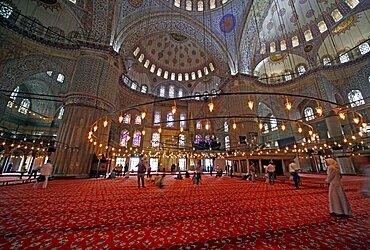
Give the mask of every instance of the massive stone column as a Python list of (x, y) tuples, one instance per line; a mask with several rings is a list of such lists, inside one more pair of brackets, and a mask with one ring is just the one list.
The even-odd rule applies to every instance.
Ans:
[(332, 138), (336, 139), (341, 138), (343, 138), (343, 131), (341, 125), (340, 119), (338, 115), (335, 111), (331, 110), (333, 111), (328, 112), (328, 113), (325, 118), (326, 125), (331, 137)]
[[(113, 110), (118, 86), (120, 72), (115, 58), (107, 53), (84, 49), (81, 54), (76, 63), (74, 72), (65, 101), (65, 112), (58, 132), (57, 143), (57, 149), (53, 158), (55, 169), (54, 174), (57, 176), (66, 176), (87, 177), (89, 174), (94, 153), (102, 153), (105, 149), (98, 146), (100, 144), (107, 145), (109, 138), (109, 131), (110, 125), (104, 128), (102, 123), (105, 115)], [(94, 145), (88, 141), (88, 134), (92, 127), (93, 123), (99, 119), (98, 129), (94, 134), (97, 138), (93, 137), (98, 145)]]

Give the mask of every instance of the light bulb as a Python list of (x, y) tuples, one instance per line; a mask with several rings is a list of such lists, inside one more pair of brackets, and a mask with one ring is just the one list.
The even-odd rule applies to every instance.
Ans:
[(121, 114), (118, 119), (120, 124), (121, 123), (123, 123), (121, 122), (125, 119), (124, 118)]
[(299, 134), (300, 132), (301, 134), (303, 130), (300, 126), (298, 129)]
[(176, 108), (175, 104), (173, 107), (172, 105), (172, 113), (175, 114), (177, 109)]
[(162, 132), (162, 128), (160, 127), (158, 130), (159, 134), (160, 133)]
[(322, 107), (318, 106), (317, 108), (316, 106), (316, 112), (319, 113), (317, 114), (321, 116), (323, 113)]
[(345, 137), (343, 141), (344, 141), (345, 144), (347, 141), (347, 139)]
[(205, 125), (205, 129), (208, 130), (209, 128), (209, 124), (207, 122)]
[(288, 98), (285, 105), (286, 107), (286, 108), (288, 111), (291, 110), (292, 106), (291, 102), (289, 102)]
[(363, 136), (363, 132), (361, 131), (358, 133), (360, 136), (361, 138)]
[(142, 112), (141, 115), (141, 116), (143, 120), (146, 116), (146, 112)]
[(93, 129), (95, 133), (96, 130), (97, 132), (98, 127), (96, 124)]
[(143, 137), (144, 136), (146, 132), (145, 131), (144, 129), (142, 132)]
[(339, 117), (343, 120), (345, 120), (345, 114), (341, 112), (340, 114), (339, 112)]
[(106, 119), (103, 123), (103, 126), (106, 127), (107, 127), (108, 123), (108, 121)]
[(366, 128), (367, 127), (367, 123), (363, 122), (362, 125), (363, 128)]
[(180, 127), (180, 132), (183, 132), (184, 130), (184, 128), (182, 127)]
[(234, 131), (235, 130), (237, 126), (234, 120), (233, 127)]
[(311, 135), (313, 135), (313, 131), (311, 130), (309, 131), (309, 135), (313, 136)]
[(353, 135), (351, 138), (354, 140), (356, 140), (356, 137)]
[(250, 110), (253, 110), (254, 102), (251, 100), (248, 101), (248, 106)]
[(286, 127), (285, 124), (282, 124), (281, 128), (283, 132), (284, 130), (285, 132)]
[(356, 116), (353, 120), (357, 125), (360, 121), (361, 120), (357, 117)]
[(259, 123), (259, 129), (262, 130), (263, 126), (263, 124), (261, 123)]
[(212, 101), (211, 99), (211, 101), (208, 105), (209, 110), (211, 113), (214, 109), (214, 103)]

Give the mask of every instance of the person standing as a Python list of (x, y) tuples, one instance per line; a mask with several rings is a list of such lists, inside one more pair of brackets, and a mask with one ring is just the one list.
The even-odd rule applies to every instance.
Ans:
[(44, 182), (42, 187), (45, 189), (46, 188), (48, 184), (48, 180), (50, 176), (52, 173), (53, 169), (53, 165), (52, 165), (50, 160), (48, 160), (47, 163), (43, 164), (40, 170), (40, 174), (39, 178), (36, 179), (36, 183), (34, 184), (34, 188), (37, 188), (38, 183), (42, 181)]
[(34, 175), (34, 178), (35, 180), (37, 176), (37, 172), (40, 170), (40, 166), (36, 165), (35, 164), (32, 168), (31, 172), (27, 180), (31, 179), (32, 175)]
[(332, 158), (329, 158), (325, 160), (328, 167), (327, 172), (328, 176), (326, 181), (328, 182), (329, 186), (329, 205), (330, 215), (335, 216), (342, 216), (347, 217), (352, 216), (352, 210), (342, 184), (341, 179), (340, 171), (338, 163)]
[(274, 185), (274, 180), (275, 166), (271, 160), (270, 162), (266, 169), (268, 174), (268, 176), (269, 184)]
[(144, 184), (144, 178), (146, 170), (146, 165), (145, 167), (144, 163), (142, 159), (138, 165), (137, 176), (138, 184), (138, 188), (140, 188), (140, 181), (141, 179), (142, 188), (146, 188)]
[(298, 189), (299, 189), (300, 178), (298, 174), (298, 172), (299, 170), (297, 165), (294, 160), (292, 160), (289, 165), (289, 172), (293, 178), (294, 184), (297, 190)]
[(147, 178), (150, 178), (151, 176), (151, 169), (150, 164), (147, 169)]
[(253, 161), (252, 164), (250, 166), (250, 170), (251, 178), (252, 182), (255, 182), (255, 167)]
[(127, 173), (129, 168), (129, 164), (127, 162), (124, 167), (124, 174), (126, 177), (126, 173)]

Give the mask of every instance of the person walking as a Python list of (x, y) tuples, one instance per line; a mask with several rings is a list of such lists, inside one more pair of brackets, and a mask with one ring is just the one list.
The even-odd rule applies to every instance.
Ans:
[(144, 178), (146, 170), (146, 165), (145, 167), (144, 163), (142, 159), (138, 165), (137, 176), (138, 184), (138, 188), (140, 188), (140, 181), (141, 179), (142, 188), (146, 188), (144, 184)]
[(340, 171), (338, 163), (332, 158), (329, 158), (325, 160), (328, 167), (327, 172), (328, 176), (326, 181), (329, 185), (329, 205), (330, 215), (334, 216), (338, 216), (347, 217), (352, 216), (352, 210), (342, 184), (341, 179)]
[(40, 170), (40, 166), (38, 165), (34, 165), (32, 168), (31, 172), (27, 180), (30, 180), (32, 176), (33, 175), (34, 175), (34, 179), (36, 179), (38, 171)]
[(297, 190), (298, 189), (299, 189), (300, 178), (298, 174), (298, 172), (299, 170), (297, 165), (294, 160), (292, 160), (289, 165), (289, 172), (293, 178), (294, 184)]
[(275, 166), (273, 162), (271, 160), (270, 162), (266, 169), (268, 174), (268, 176), (269, 184), (274, 185), (274, 180)]
[(48, 184), (48, 180), (50, 176), (52, 173), (53, 169), (53, 165), (52, 165), (50, 160), (48, 160), (47, 163), (43, 164), (40, 170), (40, 176), (36, 179), (36, 183), (34, 184), (34, 188), (37, 188), (39, 182), (44, 182), (42, 187), (45, 189), (46, 188)]
[(250, 166), (250, 170), (251, 178), (252, 182), (255, 182), (255, 167), (253, 162)]

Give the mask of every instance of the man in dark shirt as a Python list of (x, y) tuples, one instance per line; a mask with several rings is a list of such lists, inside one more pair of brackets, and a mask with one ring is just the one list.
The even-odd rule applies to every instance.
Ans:
[(144, 184), (144, 178), (146, 170), (146, 166), (145, 166), (143, 161), (141, 160), (139, 164), (138, 165), (137, 176), (138, 184), (138, 188), (140, 188), (140, 179), (141, 181), (142, 187), (145, 188), (146, 188)]

